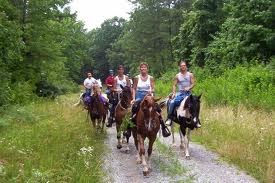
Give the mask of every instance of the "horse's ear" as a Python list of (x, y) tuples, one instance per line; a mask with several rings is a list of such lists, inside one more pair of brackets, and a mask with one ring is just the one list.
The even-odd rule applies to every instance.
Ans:
[(200, 100), (202, 95), (201, 93), (198, 97), (199, 101)]
[(123, 90), (124, 87), (120, 84), (121, 89)]
[(154, 98), (154, 102), (158, 102), (161, 98), (161, 97), (157, 98)]

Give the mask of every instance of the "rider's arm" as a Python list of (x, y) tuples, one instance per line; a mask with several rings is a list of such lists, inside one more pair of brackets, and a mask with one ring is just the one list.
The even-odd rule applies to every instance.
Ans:
[(187, 91), (190, 91), (195, 85), (195, 79), (193, 74), (191, 72), (190, 75), (191, 81), (190, 81), (191, 83), (190, 87), (187, 88)]
[(133, 81), (132, 95), (133, 101), (135, 101), (136, 90), (137, 88), (138, 79), (136, 76)]
[(177, 75), (174, 77), (172, 89), (173, 95), (177, 94), (176, 93), (177, 84), (178, 82)]
[(152, 77), (150, 77), (151, 88), (151, 92), (154, 93), (155, 85), (154, 78)]
[(126, 76), (126, 82), (128, 87), (131, 87), (131, 84), (128, 76)]
[(86, 87), (87, 83), (86, 78), (83, 83), (84, 88), (88, 88)]
[(116, 84), (117, 86), (117, 79), (115, 77), (113, 84), (112, 89), (111, 87), (112, 91), (117, 91)]

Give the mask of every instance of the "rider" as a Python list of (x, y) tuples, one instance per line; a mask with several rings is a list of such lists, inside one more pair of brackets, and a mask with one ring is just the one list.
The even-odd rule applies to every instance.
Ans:
[[(172, 118), (173, 112), (176, 106), (179, 106), (181, 102), (186, 97), (190, 95), (191, 95), (191, 91), (192, 89), (195, 85), (195, 80), (194, 75), (190, 72), (187, 71), (187, 66), (186, 61), (182, 60), (181, 60), (179, 65), (180, 71), (174, 78), (172, 95), (172, 99), (169, 106), (168, 117), (165, 123), (166, 125), (170, 126), (172, 123)], [(201, 127), (201, 126), (198, 122), (197, 124), (197, 128)], [(178, 85), (178, 91), (176, 94), (176, 88)]]
[[(88, 71), (90, 72), (87, 72), (87, 78), (85, 79), (83, 84), (85, 88), (85, 92), (83, 97), (84, 99), (85, 102), (85, 97), (90, 96), (91, 96), (92, 92), (92, 88), (96, 83), (97, 85), (97, 83), (96, 79), (92, 77), (92, 72)], [(87, 105), (87, 101), (86, 104), (84, 101), (85, 105)]]
[[(133, 104), (132, 111), (132, 120), (135, 121), (136, 113), (138, 111), (139, 105), (140, 103), (147, 94), (153, 94), (155, 85), (154, 82), (154, 78), (148, 74), (149, 67), (147, 63), (143, 62), (139, 65), (140, 70), (140, 74), (134, 78), (133, 87), (132, 97), (133, 99), (131, 103)], [(164, 123), (161, 114), (160, 117), (160, 123), (162, 128), (162, 133), (164, 137), (168, 137), (170, 134), (169, 130), (166, 127)], [(158, 111), (160, 114), (161, 110), (160, 107), (158, 107)]]
[(87, 78), (85, 79), (83, 85), (84, 83), (85, 91), (85, 96), (90, 96), (92, 93), (92, 89), (93, 85), (97, 84), (97, 83), (96, 79), (92, 77), (92, 72), (87, 72)]
[(105, 83), (107, 87), (106, 92), (106, 93), (109, 99), (109, 96), (112, 90), (114, 83), (114, 71), (110, 69), (109, 72), (109, 76), (106, 78)]
[(129, 86), (130, 88), (130, 84), (129, 77), (125, 75), (124, 74), (124, 69), (123, 65), (119, 65), (117, 69), (117, 74), (118, 74), (114, 79), (112, 91), (114, 92), (114, 98), (115, 96), (118, 100), (114, 100), (116, 101), (112, 103), (112, 106), (110, 110), (110, 115), (107, 125), (106, 123), (106, 127), (111, 127), (114, 120), (114, 116), (115, 108), (118, 103), (118, 101), (120, 97), (121, 96), (119, 96), (122, 91), (121, 85), (122, 87)]

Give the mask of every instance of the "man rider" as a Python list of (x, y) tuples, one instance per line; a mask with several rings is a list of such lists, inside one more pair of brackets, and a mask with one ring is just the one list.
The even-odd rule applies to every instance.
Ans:
[[(183, 99), (188, 96), (191, 95), (191, 91), (192, 89), (195, 85), (195, 79), (193, 73), (189, 72), (188, 73), (186, 61), (182, 60), (179, 65), (180, 71), (174, 78), (173, 86), (173, 90), (172, 99), (169, 106), (168, 116), (165, 124), (169, 126), (172, 124), (172, 118), (173, 112), (176, 106), (179, 106)], [(202, 126), (198, 123), (196, 124), (198, 128)], [(178, 85), (178, 91), (176, 94), (176, 89)]]

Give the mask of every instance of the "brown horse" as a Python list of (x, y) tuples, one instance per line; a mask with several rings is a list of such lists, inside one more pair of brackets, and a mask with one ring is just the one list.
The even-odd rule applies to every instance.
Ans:
[(125, 137), (126, 135), (127, 143), (126, 152), (129, 152), (129, 146), (128, 146), (130, 135), (131, 137), (131, 130), (129, 126), (127, 126), (127, 129), (121, 129), (121, 127), (123, 120), (128, 112), (131, 105), (132, 96), (131, 92), (131, 88), (128, 86), (122, 87), (124, 86), (120, 86), (122, 89), (121, 98), (115, 109), (115, 115), (114, 113), (115, 118), (117, 134), (117, 139), (118, 141), (117, 148), (120, 149), (122, 148), (121, 141), (121, 134), (122, 130), (126, 130), (126, 132), (124, 132)]
[(91, 96), (91, 102), (88, 107), (88, 112), (89, 112), (93, 127), (97, 129), (99, 129), (101, 125), (101, 129), (103, 131), (104, 126), (105, 122), (108, 112), (108, 108), (106, 98), (105, 100), (101, 94), (101, 90), (100, 87), (96, 85), (96, 86), (93, 87), (94, 94)]
[[(157, 101), (154, 97), (150, 95), (146, 95), (140, 104), (140, 107), (137, 114), (136, 121), (136, 128), (133, 129), (133, 134), (136, 147), (138, 151), (137, 158), (137, 163), (142, 163), (143, 167), (143, 172), (144, 176), (148, 175), (152, 168), (151, 167), (150, 159), (152, 152), (152, 148), (157, 136), (157, 134), (160, 128), (160, 115), (157, 111), (157, 105), (159, 105), (155, 102)], [(148, 159), (146, 163), (145, 154), (145, 149), (144, 144), (145, 138), (149, 138), (148, 155)]]

